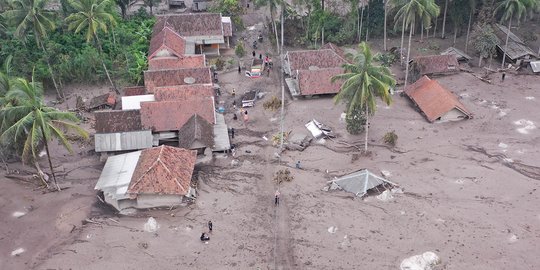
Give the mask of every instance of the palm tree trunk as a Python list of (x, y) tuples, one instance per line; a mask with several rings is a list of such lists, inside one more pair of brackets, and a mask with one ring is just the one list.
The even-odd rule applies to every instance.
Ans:
[(383, 29), (384, 33), (383, 35), (384, 35), (383, 45), (384, 51), (387, 51), (387, 6), (386, 1), (388, 0), (383, 0), (384, 8), (384, 25)]
[(358, 6), (356, 11), (357, 15), (357, 39), (359, 43), (361, 39), (361, 32), (360, 28), (361, 30), (360, 23), (361, 18), (360, 15), (360, 9)]
[(104, 57), (102, 48), (101, 43), (97, 34), (94, 35), (100, 53), (102, 65), (106, 73), (106, 75), (109, 81), (115, 92), (119, 95), (120, 95), (120, 93), (113, 82), (111, 78), (108, 70), (106, 66), (104, 61)]
[(421, 23), (421, 33), (420, 42), (423, 42), (424, 30), (423, 20)]
[(59, 88), (56, 81), (49, 58), (48, 58), (49, 56), (43, 44), (43, 42), (35, 41), (39, 44), (43, 52), (46, 59), (47, 64), (49, 71), (51, 74), (51, 78), (57, 94), (59, 98), (63, 100), (65, 98), (63, 93)]
[(368, 154), (367, 153), (368, 141), (369, 121), (369, 112), (367, 104), (366, 103), (365, 115), (366, 119), (365, 128), (365, 142), (364, 153)]
[(436, 32), (438, 24), (438, 18), (435, 18), (435, 25), (433, 33), (433, 39), (436, 35)]
[(445, 37), (445, 31), (446, 17), (448, 4), (448, 0), (445, 1), (445, 6), (443, 18), (442, 33), (441, 38), (444, 39)]
[(276, 23), (274, 19), (273, 13), (271, 11), (271, 18), (274, 30), (276, 41), (276, 49), (279, 54), (280, 49), (279, 45), (279, 41), (277, 29)]
[(404, 89), (406, 89), (408, 82), (409, 69), (410, 51), (411, 46), (412, 30), (414, 24), (411, 24), (410, 27), (409, 39), (408, 44), (408, 49), (406, 63), (406, 73), (405, 78)]
[(367, 15), (366, 26), (367, 24), (366, 31), (366, 35), (365, 39), (366, 43), (368, 41), (369, 31), (369, 23), (370, 15), (369, 11), (370, 9), (369, 2), (368, 0), (367, 11)]
[(282, 2), (281, 9), (281, 45), (280, 50), (281, 48), (281, 54), (283, 54), (284, 40), (284, 24), (285, 20), (284, 15), (284, 5)]
[(36, 159), (34, 157), (34, 165), (35, 167), (39, 178), (46, 188), (49, 189), (50, 187), (45, 178), (45, 174), (40, 167), (40, 166)]
[(359, 42), (361, 39), (361, 37), (363, 25), (363, 20), (364, 8), (362, 5), (361, 14), (360, 24), (359, 37)]
[(505, 60), (506, 56), (508, 42), (509, 40), (509, 36), (511, 27), (512, 17), (514, 16), (511, 16), (509, 20), (508, 27), (507, 35), (505, 43), (505, 47), (504, 49), (502, 62), (501, 64), (501, 68), (504, 68), (505, 64)]
[(323, 46), (325, 42), (324, 39), (324, 29), (325, 31), (324, 25), (324, 21), (323, 24), (321, 31), (321, 47)]
[(465, 53), (467, 53), (468, 49), (468, 45), (470, 32), (472, 17), (474, 10), (475, 9), (471, 9), (469, 17), (469, 20), (468, 24), (466, 40), (465, 45)]
[(400, 48), (400, 62), (402, 66), (403, 64), (403, 50), (404, 40), (405, 24), (405, 16), (404, 16), (402, 24), (402, 34)]
[(58, 191), (62, 191), (61, 190), (57, 182), (56, 176), (54, 172), (54, 169), (52, 163), (49, 149), (48, 144), (47, 138), (45, 134), (43, 126), (40, 127), (42, 133), (44, 145), (45, 145), (46, 152), (50, 168), (53, 179), (54, 184)]
[(454, 25), (455, 28), (454, 29), (453, 44), (454, 48), (455, 47), (457, 36), (457, 27), (458, 26)]

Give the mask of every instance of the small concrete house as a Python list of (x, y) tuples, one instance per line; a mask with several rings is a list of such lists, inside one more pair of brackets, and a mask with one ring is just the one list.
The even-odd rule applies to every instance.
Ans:
[(319, 50), (290, 51), (285, 55), (284, 70), (289, 77), (285, 79), (287, 85), (290, 92), (293, 97), (300, 96), (308, 96), (328, 94), (337, 94), (340, 90), (341, 82), (331, 82), (331, 78), (336, 75), (343, 73), (342, 65), (346, 63), (346, 59), (342, 56), (342, 52), (336, 45), (331, 44)]
[(204, 67), (206, 63), (205, 55), (195, 55), (195, 44), (186, 40), (168, 26), (163, 28), (160, 32), (151, 37), (148, 58), (149, 70), (169, 69), (180, 68), (187, 68)]
[(196, 160), (196, 151), (167, 146), (162, 146), (109, 157), (105, 165), (95, 188), (103, 192), (105, 202), (111, 205), (120, 211), (130, 208), (135, 208), (139, 209), (159, 207), (168, 207), (180, 205), (186, 196), (191, 197), (194, 193), (191, 188), (191, 180)]
[(193, 50), (195, 54), (209, 54), (220, 55), (220, 48), (229, 48), (229, 38), (232, 37), (232, 25), (229, 17), (223, 17), (218, 13), (189, 13), (187, 14), (181, 14), (159, 15), (153, 29), (153, 36), (157, 35), (165, 28), (170, 28), (185, 40), (187, 45), (193, 44), (195, 46)]
[(405, 93), (420, 110), (425, 116), (430, 123), (439, 122), (455, 121), (472, 118), (472, 115), (458, 99), (454, 94), (440, 85), (437, 81), (433, 80), (424, 75), (421, 79), (410, 85), (405, 89)]

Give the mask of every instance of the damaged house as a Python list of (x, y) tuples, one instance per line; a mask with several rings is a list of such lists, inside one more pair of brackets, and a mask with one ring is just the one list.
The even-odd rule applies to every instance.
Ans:
[(95, 152), (102, 152), (130, 151), (151, 148), (153, 141), (152, 131), (149, 129), (144, 129), (141, 124), (140, 111), (138, 110), (117, 110), (113, 111), (98, 111), (94, 112), (96, 133), (94, 136)]
[(327, 94), (337, 94), (340, 90), (341, 82), (331, 82), (332, 77), (343, 73), (342, 65), (346, 63), (341, 50), (334, 45), (331, 44), (319, 50), (288, 51), (285, 56), (284, 67), (284, 71), (290, 77), (285, 79), (287, 85), (290, 92), (293, 97), (302, 96), (309, 96)]
[(158, 207), (168, 207), (180, 205), (185, 197), (193, 196), (191, 181), (197, 156), (196, 151), (183, 149), (167, 146), (162, 146), (109, 157), (103, 169), (95, 188), (103, 192), (104, 201), (120, 211), (130, 208), (136, 208), (140, 209)]
[(455, 121), (472, 118), (472, 115), (458, 99), (454, 94), (440, 85), (437, 81), (433, 80), (426, 76), (423, 76), (422, 78), (407, 87), (404, 92), (419, 109), (430, 123), (439, 122)]
[(440, 75), (445, 75), (458, 73), (460, 71), (459, 66), (458, 60), (454, 54), (449, 54), (445, 55), (437, 55), (423, 56), (417, 57), (409, 62), (410, 67), (409, 81), (413, 82), (425, 75), (429, 75), (433, 76)]

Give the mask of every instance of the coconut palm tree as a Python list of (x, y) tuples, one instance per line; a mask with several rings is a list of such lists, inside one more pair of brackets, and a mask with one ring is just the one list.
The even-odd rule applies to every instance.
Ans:
[(116, 21), (113, 16), (110, 7), (112, 3), (111, 0), (70, 0), (70, 4), (76, 12), (71, 14), (65, 19), (68, 24), (68, 29), (77, 33), (85, 31), (86, 42), (94, 41), (101, 55), (101, 61), (107, 77), (114, 90), (119, 94), (120, 94), (112, 80), (108, 70), (104, 61), (103, 51), (100, 39), (99, 38), (99, 31), (107, 32), (110, 26), (112, 27), (116, 25)]
[[(401, 17), (395, 16), (394, 19), (395, 24), (394, 25), (394, 29), (397, 29), (400, 25), (401, 23), (401, 30), (402, 32), (400, 46), (400, 62), (402, 66), (403, 64), (403, 47), (404, 43), (405, 23), (405, 17), (399, 18)], [(406, 0), (390, 0), (390, 7), (393, 11), (395, 9), (399, 10), (402, 6), (406, 4)]]
[(331, 82), (342, 81), (341, 90), (334, 98), (334, 102), (345, 102), (348, 114), (352, 113), (355, 108), (360, 108), (365, 114), (366, 119), (365, 128), (365, 145), (364, 150), (367, 152), (369, 120), (369, 115), (373, 115), (376, 110), (376, 96), (380, 97), (387, 105), (390, 105), (392, 100), (389, 92), (390, 88), (394, 87), (396, 82), (388, 68), (386, 67), (374, 65), (373, 60), (373, 56), (369, 47), (365, 42), (359, 44), (358, 50), (351, 64), (348, 63), (343, 65), (344, 73), (336, 76), (332, 77)]
[(73, 151), (64, 131), (71, 130), (86, 139), (88, 138), (88, 133), (75, 124), (79, 121), (73, 113), (59, 111), (55, 108), (46, 106), (43, 101), (43, 95), (42, 86), (33, 80), (29, 82), (21, 78), (17, 78), (14, 83), (13, 86), (5, 96), (13, 101), (0, 109), (0, 116), (3, 121), (2, 127), (0, 129), (0, 142), (9, 144), (22, 145), (22, 151), (21, 155), (23, 162), (33, 162), (44, 183), (46, 184), (41, 170), (37, 161), (38, 153), (41, 145), (44, 145), (55, 187), (60, 190), (53, 167), (50, 155), (49, 146), (48, 142), (56, 138), (69, 152)]
[(512, 20), (516, 17), (518, 22), (526, 12), (526, 8), (529, 4), (529, 0), (502, 0), (494, 10), (494, 16), (500, 11), (504, 12), (503, 13), (501, 19), (501, 23), (507, 20), (508, 24), (508, 28), (504, 51), (503, 52), (503, 57), (501, 65), (501, 68), (504, 68), (507, 48), (511, 27)]
[(40, 47), (44, 54), (49, 71), (56, 91), (59, 98), (64, 98), (63, 94), (59, 88), (52, 69), (47, 51), (44, 45), (45, 40), (50, 32), (55, 30), (56, 26), (54, 22), (55, 12), (45, 9), (49, 0), (12, 0), (10, 4), (11, 9), (5, 11), (1, 14), (6, 20), (8, 24), (16, 28), (14, 34), (17, 37), (21, 39), (25, 39), (30, 31), (33, 33), (35, 39), (36, 45)]
[(438, 17), (440, 11), (438, 6), (435, 4), (434, 0), (411, 0), (411, 1), (402, 6), (398, 11), (395, 18), (399, 18), (404, 21), (404, 25), (409, 28), (409, 33), (408, 48), (406, 62), (406, 67), (405, 84), (404, 88), (406, 88), (408, 81), (409, 66), (410, 54), (411, 42), (413, 29), (415, 28), (417, 20), (422, 22), (425, 27), (429, 27), (432, 19)]
[(477, 3), (476, 0), (468, 0), (468, 4), (470, 9), (468, 22), (466, 39), (465, 46), (465, 52), (467, 52), (468, 51), (468, 47), (470, 35), (470, 31), (473, 17), (476, 7)]
[[(8, 102), (6, 96), (9, 91), (10, 91), (13, 84), (13, 80), (14, 80), (11, 76), (11, 65), (12, 57), (10, 54), (4, 61), (0, 70), (0, 108), (4, 107)], [(2, 122), (0, 118), (0, 127)]]
[(281, 51), (280, 50), (278, 34), (276, 24), (275, 18), (276, 16), (277, 7), (281, 5), (283, 10), (283, 0), (256, 0), (256, 4), (259, 6), (267, 6), (269, 9), (271, 18), (276, 40), (276, 44), (277, 52)]

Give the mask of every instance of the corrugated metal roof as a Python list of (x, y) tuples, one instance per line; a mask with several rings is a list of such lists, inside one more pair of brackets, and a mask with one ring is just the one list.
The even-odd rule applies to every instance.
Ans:
[(224, 116), (221, 114), (215, 114), (216, 119), (216, 123), (213, 128), (214, 128), (214, 147), (213, 151), (225, 151), (230, 149), (230, 143), (228, 131), (228, 128), (225, 122)]
[(344, 190), (350, 192), (354, 193), (360, 197), (364, 196), (369, 190), (386, 183), (394, 186), (398, 185), (376, 175), (365, 169), (342, 177), (341, 177), (332, 181), (335, 184)]
[(155, 101), (155, 98), (153, 94), (148, 94), (150, 95), (146, 95), (126, 96), (122, 97), (122, 110), (138, 110), (141, 108), (140, 103), (143, 102), (148, 102)]
[(100, 190), (112, 197), (114, 200), (124, 199), (128, 197), (126, 193), (142, 151), (137, 151), (130, 153), (109, 157), (102, 171), (99, 179), (95, 187), (96, 190)]
[(151, 130), (146, 130), (142, 131), (122, 132), (117, 133), (113, 133), (95, 134), (95, 152), (108, 152), (116, 151), (137, 150), (151, 148), (152, 146), (152, 142), (153, 138)]

